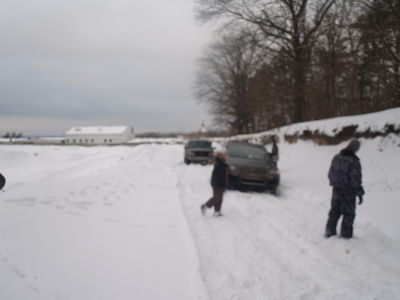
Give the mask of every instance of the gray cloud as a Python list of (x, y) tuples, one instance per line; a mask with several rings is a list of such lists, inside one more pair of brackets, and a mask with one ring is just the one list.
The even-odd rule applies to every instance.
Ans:
[(207, 109), (194, 103), (191, 89), (194, 77), (195, 60), (209, 37), (208, 29), (195, 26), (193, 21), (192, 2), (187, 0), (134, 0), (63, 0), (59, 1), (49, 0), (36, 1), (30, 0), (3, 0), (0, 12), (0, 105), (0, 134), (17, 127), (26, 134), (49, 133), (48, 127), (54, 135), (56, 128), (61, 133), (78, 122), (96, 125), (101, 122), (105, 125), (130, 124), (141, 130), (192, 130), (198, 128), (202, 120), (208, 121)]

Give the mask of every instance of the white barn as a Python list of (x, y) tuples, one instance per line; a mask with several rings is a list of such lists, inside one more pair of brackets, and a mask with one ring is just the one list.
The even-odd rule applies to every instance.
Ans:
[(131, 140), (134, 138), (134, 131), (133, 127), (121, 126), (91, 126), (89, 127), (74, 127), (67, 131), (65, 135), (65, 144), (76, 144), (91, 145), (106, 144), (110, 145), (121, 144)]

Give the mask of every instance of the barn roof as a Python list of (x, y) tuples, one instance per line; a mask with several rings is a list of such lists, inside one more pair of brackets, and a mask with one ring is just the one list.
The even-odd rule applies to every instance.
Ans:
[(77, 135), (82, 134), (82, 135), (93, 134), (121, 134), (125, 132), (127, 128), (127, 126), (90, 126), (86, 127), (73, 127), (65, 133), (68, 134), (73, 134)]

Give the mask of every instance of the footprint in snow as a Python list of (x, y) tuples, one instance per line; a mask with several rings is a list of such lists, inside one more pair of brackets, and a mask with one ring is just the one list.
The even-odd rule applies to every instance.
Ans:
[(149, 227), (149, 226), (137, 224), (133, 224), (129, 226), (136, 229), (148, 229)]
[(7, 257), (2, 255), (2, 260), (11, 272), (24, 282), (29, 289), (36, 293), (40, 293), (40, 290), (36, 287), (32, 283), (33, 280), (37, 280), (37, 276), (30, 276), (15, 264), (10, 261)]
[(25, 206), (34, 206), (36, 203), (36, 198), (32, 197), (21, 197), (23, 198), (10, 199), (5, 201), (5, 202), (10, 203), (14, 203)]
[(108, 222), (120, 224), (121, 222), (119, 220), (108, 218), (103, 219)]
[(54, 202), (53, 200), (42, 200), (44, 201), (40, 201), (40, 203), (47, 206), (51, 206)]
[(82, 215), (73, 211), (67, 211), (68, 214), (76, 217), (81, 217)]

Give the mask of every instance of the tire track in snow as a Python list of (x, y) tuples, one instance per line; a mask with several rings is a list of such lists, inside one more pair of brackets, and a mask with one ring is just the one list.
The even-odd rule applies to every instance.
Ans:
[[(246, 252), (243, 251), (242, 256), (246, 265), (248, 265), (248, 273), (250, 277), (257, 271), (260, 288), (263, 290), (281, 291), (275, 295), (271, 293), (268, 299), (290, 298), (291, 297), (301, 298), (305, 297), (309, 294), (317, 295), (319, 290), (325, 287), (324, 281), (318, 280), (318, 275), (304, 273), (305, 268), (303, 263), (300, 258), (311, 254), (305, 247), (290, 238), (287, 234), (288, 230), (276, 224), (272, 214), (262, 216), (263, 222), (254, 223), (248, 216), (244, 216), (240, 209), (235, 207), (229, 211), (228, 221), (236, 233), (240, 232), (240, 243), (236, 243), (235, 247), (247, 244), (247, 257), (253, 258), (248, 262), (246, 262)], [(263, 231), (263, 235), (258, 234), (260, 225), (261, 226), (270, 230)], [(254, 201), (254, 198), (261, 195), (252, 195), (248, 201)], [(286, 285), (287, 282), (297, 282), (296, 285)], [(280, 214), (283, 219), (285, 215)], [(272, 198), (268, 194), (267, 198)], [(262, 199), (268, 201), (272, 199)]]
[[(276, 290), (276, 285), (278, 285), (278, 290), (284, 291), (283, 282), (273, 279), (278, 274), (285, 274), (286, 277), (293, 277), (293, 280), (301, 280), (301, 275), (294, 274), (280, 258), (270, 246), (274, 241), (270, 240), (253, 238), (255, 230), (237, 224), (248, 224), (252, 216), (234, 208), (232, 200), (232, 195), (238, 195), (250, 198), (245, 200), (251, 201), (253, 196), (236, 192), (228, 192), (225, 196), (224, 208), (222, 209), (227, 211), (226, 216), (219, 220), (215, 220), (208, 218), (200, 220), (208, 223), (202, 223), (202, 229), (196, 229), (200, 219), (193, 214), (192, 208), (187, 207), (192, 215), (189, 218), (193, 224), (195, 235), (201, 241), (197, 243), (203, 255), (202, 259), (204, 260), (205, 268), (213, 269), (212, 264), (217, 262), (223, 264), (225, 270), (234, 270), (239, 273), (227, 276), (226, 281), (226, 285), (242, 286), (244, 288), (238, 289), (244, 292), (240, 295), (231, 294), (225, 291), (223, 297), (218, 293), (215, 299), (247, 299), (251, 296), (254, 299), (265, 299), (263, 293), (251, 293), (250, 288), (261, 290)], [(223, 244), (228, 245), (229, 250), (235, 254), (229, 255), (220, 255), (216, 252), (215, 259), (207, 257), (209, 255), (203, 253), (214, 251), (206, 249), (209, 245), (204, 246), (204, 242), (213, 244), (216, 248), (221, 247), (226, 248)], [(191, 199), (199, 197), (190, 193), (194, 190), (186, 186), (182, 192), (185, 196), (181, 197)], [(193, 181), (201, 183), (204, 186), (208, 185), (207, 179), (204, 172), (202, 172), (203, 177), (195, 178)], [(181, 172), (181, 180), (190, 178), (189, 171), (187, 173), (184, 168)], [(207, 276), (213, 277), (213, 272), (219, 272), (215, 269), (210, 271), (205, 270)], [(211, 235), (207, 238), (200, 236), (199, 232), (209, 233)], [(267, 257), (276, 257), (273, 259), (268, 259), (268, 265), (262, 262)], [(224, 288), (220, 286), (215, 286), (210, 289), (216, 290)], [(242, 278), (252, 278), (247, 281), (241, 283)], [(214, 284), (212, 280), (208, 280), (210, 286)], [(200, 214), (197, 208), (194, 213)], [(188, 182), (184, 182), (182, 185), (188, 184)], [(255, 279), (258, 283), (252, 283)], [(222, 266), (215, 266), (216, 269)], [(223, 235), (218, 235), (219, 231)], [(217, 242), (221, 240), (225, 242)], [(211, 268), (207, 266), (211, 264)], [(283, 296), (281, 292), (279, 296)]]

